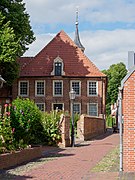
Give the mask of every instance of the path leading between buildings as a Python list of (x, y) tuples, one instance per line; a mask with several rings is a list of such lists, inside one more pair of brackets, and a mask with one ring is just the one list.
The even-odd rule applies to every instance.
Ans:
[(76, 147), (71, 147), (63, 149), (58, 148), (54, 148), (50, 149), (45, 148), (43, 152), (44, 156), (53, 155), (59, 158), (55, 158), (51, 161), (47, 161), (47, 162), (28, 171), (22, 173), (21, 176), (14, 178), (17, 179), (24, 179), (45, 180), (86, 180), (90, 179), (94, 180), (105, 180), (106, 178), (112, 180), (117, 178), (118, 176), (118, 172), (114, 173), (100, 173), (94, 174), (96, 173), (90, 173), (90, 171), (107, 153), (114, 148), (119, 144), (119, 134), (105, 134), (109, 136), (103, 136), (97, 139), (92, 141), (78, 142), (77, 143)]

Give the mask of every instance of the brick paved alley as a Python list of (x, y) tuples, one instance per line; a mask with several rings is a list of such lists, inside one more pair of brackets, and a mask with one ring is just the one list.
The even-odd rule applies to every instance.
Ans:
[[(49, 161), (35, 168), (28, 171), (22, 173), (21, 176), (14, 178), (17, 179), (22, 179), (53, 180), (69, 180), (94, 179), (98, 179), (98, 177), (94, 174), (90, 174), (90, 169), (95, 166), (97, 162), (98, 162), (111, 150), (116, 147), (119, 143), (119, 134), (111, 134), (111, 135), (104, 137), (100, 137), (99, 139), (91, 141), (86, 141), (82, 143), (78, 143), (76, 147), (71, 148), (71, 147), (63, 149), (53, 148), (55, 149), (50, 150), (44, 149), (44, 155), (46, 155), (47, 156), (50, 152), (56, 156), (58, 156), (58, 158), (56, 158), (51, 161)], [(118, 174), (118, 173), (109, 174), (108, 172), (107, 176), (110, 180), (115, 178)], [(99, 174), (100, 178), (101, 179), (102, 174)], [(105, 179), (105, 175), (103, 175), (103, 180)]]

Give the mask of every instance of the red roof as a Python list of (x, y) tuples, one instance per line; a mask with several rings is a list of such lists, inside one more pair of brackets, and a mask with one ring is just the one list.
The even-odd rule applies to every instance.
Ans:
[(92, 77), (107, 76), (101, 72), (86, 56), (75, 44), (63, 30), (62, 29), (55, 37), (34, 57), (21, 57), (19, 60), (21, 67), (20, 77), (27, 76), (50, 76), (52, 71), (53, 71), (53, 60), (59, 56), (63, 61), (64, 65), (64, 69), (65, 75), (63, 76), (73, 76), (75, 77), (80, 76), (85, 77), (83, 76)]

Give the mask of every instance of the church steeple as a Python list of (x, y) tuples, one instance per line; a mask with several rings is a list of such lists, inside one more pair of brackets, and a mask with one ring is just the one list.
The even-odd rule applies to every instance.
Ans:
[(75, 25), (76, 25), (75, 37), (74, 41), (76, 45), (80, 48), (81, 48), (81, 49), (84, 53), (85, 48), (83, 46), (80, 41), (79, 35), (78, 24), (79, 24), (78, 21), (78, 8), (76, 11), (76, 21)]

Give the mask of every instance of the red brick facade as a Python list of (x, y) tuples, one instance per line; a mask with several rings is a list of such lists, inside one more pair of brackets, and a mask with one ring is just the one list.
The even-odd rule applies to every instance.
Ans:
[(134, 172), (135, 170), (135, 71), (133, 71), (133, 72), (127, 79), (124, 83), (123, 94), (123, 115), (124, 119), (123, 130), (123, 170), (127, 172)]
[[(97, 103), (98, 105), (98, 115), (102, 115), (101, 114), (105, 115), (105, 93), (106, 83), (106, 79), (100, 78), (102, 77), (96, 78), (91, 78), (85, 77), (79, 78), (70, 78), (72, 77), (67, 78), (57, 77), (58, 78), (52, 77), (44, 77), (39, 78), (39, 77), (32, 78), (28, 77), (29, 78), (20, 78), (14, 83), (12, 91), (12, 98), (15, 99), (19, 94), (18, 95), (19, 89), (19, 81), (21, 80), (25, 80), (29, 81), (29, 94), (28, 98), (32, 99), (36, 103), (44, 103), (45, 105), (45, 111), (51, 111), (53, 103), (56, 103), (63, 104), (63, 107), (64, 111), (69, 111), (69, 113), (71, 109), (70, 105), (69, 92), (71, 88), (71, 81), (74, 80), (79, 80), (81, 83), (81, 95), (76, 97), (74, 102), (77, 103), (79, 103), (81, 108), (81, 114), (87, 114), (88, 103)], [(54, 97), (53, 94), (53, 80), (58, 80), (58, 79), (63, 81), (63, 96), (61, 97)], [(38, 80), (45, 80), (45, 96), (41, 97), (37, 97), (35, 94), (35, 81)], [(87, 82), (90, 81), (97, 81), (98, 83), (98, 95), (96, 96), (87, 96)]]

